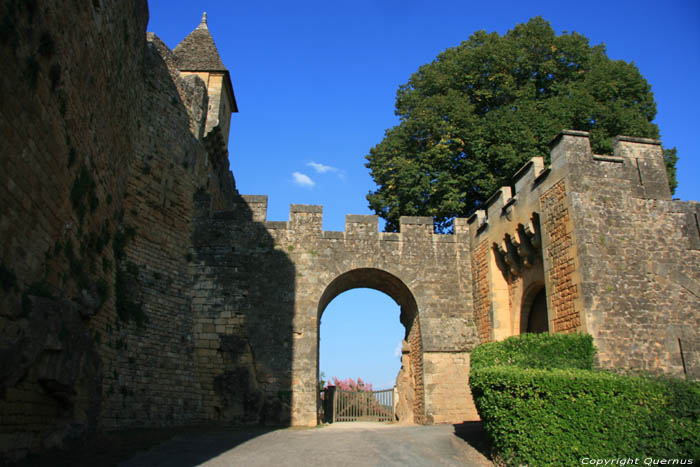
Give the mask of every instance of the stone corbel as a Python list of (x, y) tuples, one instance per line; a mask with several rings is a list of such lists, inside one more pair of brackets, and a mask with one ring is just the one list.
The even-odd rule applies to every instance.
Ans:
[(523, 225), (521, 223), (516, 231), (516, 235), (511, 237), (524, 266), (528, 268), (532, 267), (536, 257), (536, 251), (531, 242), (531, 237), (526, 233)]
[(520, 256), (518, 255), (517, 248), (512, 242), (513, 238), (508, 234), (506, 234), (504, 239), (499, 246), (499, 251), (504, 250), (503, 257), (505, 262), (508, 266), (511, 273), (515, 276), (519, 276), (521, 273), (521, 265)]
[(541, 247), (540, 234), (533, 221), (534, 220), (529, 220), (523, 227), (524, 232), (529, 238), (530, 243), (534, 249), (538, 249)]

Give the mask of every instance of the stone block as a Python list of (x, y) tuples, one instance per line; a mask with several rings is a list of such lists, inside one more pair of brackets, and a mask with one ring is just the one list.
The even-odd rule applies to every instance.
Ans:
[(348, 235), (361, 234), (374, 234), (378, 235), (378, 216), (374, 215), (345, 215), (345, 231)]

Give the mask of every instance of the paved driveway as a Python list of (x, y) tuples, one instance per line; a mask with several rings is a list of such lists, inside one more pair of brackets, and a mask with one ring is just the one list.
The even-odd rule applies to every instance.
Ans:
[(488, 466), (492, 465), (485, 456), (474, 447), (481, 444), (478, 428), (448, 425), (418, 426), (405, 426), (376, 423), (355, 422), (351, 423), (338, 423), (317, 428), (302, 429), (294, 428), (276, 430), (251, 437), (243, 433), (217, 432), (195, 435), (180, 436), (152, 448), (120, 463), (119, 467), (130, 467), (191, 466), (195, 465), (263, 467), (274, 466), (301, 466), (305, 467), (326, 466)]

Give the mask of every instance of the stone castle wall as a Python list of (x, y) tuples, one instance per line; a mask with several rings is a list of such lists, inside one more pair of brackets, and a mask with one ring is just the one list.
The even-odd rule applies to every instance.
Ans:
[(411, 406), (406, 409), (411, 412), (410, 418), (415, 423), (423, 423), (425, 416), (425, 395), (423, 350), (421, 345), (422, 341), (420, 331), (420, 323), (417, 320), (410, 328), (406, 341), (408, 349), (408, 360), (410, 379), (407, 383), (405, 388), (399, 388), (400, 397), (405, 392), (412, 395), (412, 398), (408, 401)]
[(199, 422), (202, 418), (202, 405), (199, 382), (196, 374), (194, 342), (194, 322), (190, 313), (192, 283), (189, 251), (194, 209), (193, 194), (198, 190), (209, 191), (219, 205), (231, 204), (233, 198), (218, 182), (218, 176), (212, 177), (212, 153), (206, 151), (203, 134), (207, 105), (207, 91), (202, 81), (181, 78), (175, 68), (173, 54), (156, 36), (149, 35), (146, 47), (146, 77), (136, 138), (139, 143), (129, 164), (129, 176), (117, 234), (121, 235), (124, 243), (124, 258), (112, 258), (119, 275), (115, 279), (115, 292), (125, 305), (114, 314), (101, 313), (90, 322), (95, 333), (101, 335), (100, 350), (104, 363), (103, 398), (101, 423), (104, 428), (135, 426), (155, 426)]
[(698, 226), (700, 203), (671, 200), (666, 179), (661, 147), (658, 141), (623, 137), (618, 138), (613, 156), (599, 156), (592, 154), (585, 135), (568, 135), (560, 145), (570, 171), (570, 202), (585, 311), (582, 317), (587, 331), (592, 334), (599, 349), (600, 364), (607, 368), (640, 370), (700, 379), (700, 230)]
[(114, 315), (114, 295), (101, 288), (114, 282), (112, 253), (108, 243), (116, 228), (115, 212), (122, 210), (129, 165), (138, 144), (133, 138), (140, 114), (139, 99), (144, 90), (145, 55), (134, 51), (145, 51), (146, 3), (137, 1), (126, 5), (94, 2), (84, 7), (46, 2), (7, 1), (0, 4), (3, 27), (0, 37), (0, 62), (4, 63), (0, 79), (1, 110), (0, 115), (0, 171), (3, 181), (0, 185), (0, 257), (2, 276), (0, 297), (0, 451), (16, 457), (31, 449), (56, 445), (67, 436), (77, 436), (98, 425), (104, 371), (91, 321), (96, 314)]
[[(481, 341), (496, 340), (523, 332), (522, 323), (527, 319), (528, 289), (541, 284), (546, 289), (548, 329), (553, 332), (586, 332), (593, 335), (600, 365), (605, 368), (646, 371), (698, 378), (700, 306), (700, 252), (699, 203), (674, 201), (670, 197), (661, 147), (658, 141), (618, 136), (614, 155), (596, 155), (591, 152), (587, 132), (565, 131), (552, 143), (551, 166), (545, 168), (542, 159), (535, 158), (516, 174), (513, 187), (504, 187), (486, 203), (486, 210), (478, 212), (469, 219), (472, 241), (475, 300), (475, 317)], [(543, 262), (542, 272), (536, 272), (539, 260)]]
[(190, 311), (191, 293), (190, 252), (194, 191), (207, 192), (219, 209), (231, 205), (235, 191), (225, 149), (203, 133), (207, 107), (207, 89), (198, 79), (179, 77), (172, 54), (156, 36), (146, 37), (147, 3), (93, 2), (85, 8), (51, 3), (7, 1), (0, 5), (4, 28), (0, 38), (2, 110), (0, 124), (3, 183), (0, 189), (0, 267), (2, 279), (0, 294), (0, 454), (15, 459), (30, 450), (60, 445), (65, 440), (95, 429), (194, 423), (203, 419), (200, 385), (195, 369), (194, 324)]

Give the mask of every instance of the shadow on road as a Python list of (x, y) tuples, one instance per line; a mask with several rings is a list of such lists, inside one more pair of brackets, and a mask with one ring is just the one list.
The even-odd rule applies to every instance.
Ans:
[(484, 429), (481, 420), (476, 422), (465, 422), (453, 425), (455, 435), (465, 441), (480, 453), (488, 459), (492, 459), (491, 452), (491, 441), (488, 435)]
[[(150, 466), (167, 465), (171, 467), (181, 467), (198, 465), (252, 439), (278, 429), (267, 427), (214, 428), (210, 427), (179, 427), (181, 428), (137, 429), (103, 433), (88, 438), (67, 443), (63, 449), (53, 449), (38, 455), (32, 455), (17, 464), (9, 464), (13, 467), (46, 466), (57, 467)], [(166, 454), (165, 451), (176, 452), (175, 456)]]
[[(453, 425), (407, 426), (355, 422), (335, 424), (315, 429), (282, 429), (278, 427), (204, 427), (145, 429), (136, 429), (105, 433), (67, 444), (63, 450), (56, 449), (26, 459), (13, 467), (45, 466), (58, 467), (100, 467), (107, 466), (130, 467), (188, 467), (212, 461), (214, 465), (253, 465), (257, 466), (280, 465), (312, 466), (339, 465), (395, 465), (399, 466), (448, 465), (490, 465), (491, 443), (480, 422), (467, 422)], [(370, 457), (358, 457), (358, 450)], [(311, 452), (315, 452), (310, 461), (307, 455)]]

